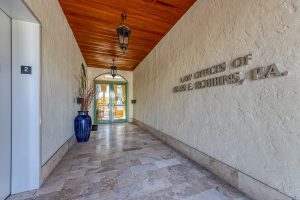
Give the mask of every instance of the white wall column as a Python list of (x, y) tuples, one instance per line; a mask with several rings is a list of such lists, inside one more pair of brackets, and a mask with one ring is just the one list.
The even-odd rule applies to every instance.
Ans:
[[(39, 188), (40, 182), (40, 171), (41, 167), (40, 150), (40, 67), (40, 26), (37, 24), (16, 20), (12, 20), (12, 102), (12, 182), (12, 194)], [(31, 74), (21, 74), (21, 66), (31, 66)]]

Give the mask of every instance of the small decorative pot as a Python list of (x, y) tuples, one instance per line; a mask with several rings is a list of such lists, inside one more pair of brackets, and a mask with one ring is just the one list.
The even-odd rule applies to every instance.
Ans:
[(88, 115), (88, 111), (78, 111), (78, 116), (75, 118), (74, 123), (75, 134), (78, 142), (80, 143), (89, 141), (91, 131), (92, 123), (91, 117)]

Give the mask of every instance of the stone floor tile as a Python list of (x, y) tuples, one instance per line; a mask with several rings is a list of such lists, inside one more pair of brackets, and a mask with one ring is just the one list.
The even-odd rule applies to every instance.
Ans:
[(11, 196), (6, 200), (23, 200), (33, 198), (34, 194), (38, 191), (37, 190), (34, 190), (30, 191), (17, 194)]
[(142, 165), (143, 164), (154, 163), (156, 161), (158, 161), (162, 159), (160, 156), (151, 155), (150, 153), (150, 155), (145, 153), (139, 155), (139, 159)]
[(134, 166), (130, 168), (132, 173), (135, 175), (137, 175), (145, 173), (149, 171), (157, 170), (158, 168), (155, 164), (151, 163), (147, 164), (145, 164)]
[(252, 200), (250, 198), (246, 197), (242, 197), (238, 198), (233, 200)]
[(110, 192), (97, 193), (81, 197), (74, 199), (75, 200), (112, 200), (116, 199), (116, 200), (118, 199), (115, 193), (110, 191)]
[(181, 163), (181, 162), (175, 158), (173, 159), (168, 159), (159, 161), (155, 161), (154, 163), (158, 168), (171, 167), (169, 166), (180, 165)]
[(149, 180), (147, 179), (141, 182), (137, 182), (133, 184), (128, 187), (121, 188), (119, 192), (119, 197), (124, 197), (124, 199), (134, 199), (139, 197), (139, 198), (150, 193), (162, 190), (168, 188), (172, 187), (172, 184), (166, 179), (163, 178), (159, 179), (153, 179)]
[(173, 149), (166, 145), (135, 125), (131, 124), (115, 124), (111, 125), (99, 125), (98, 132), (92, 133), (89, 142), (81, 144), (75, 144), (69, 151), (57, 166), (39, 190), (11, 196), (8, 200), (31, 200), (35, 199), (40, 200), (132, 200), (180, 200), (184, 199), (227, 200), (250, 200), (241, 193), (219, 179), (203, 168), (197, 165)]
[(57, 179), (53, 178), (52, 180), (51, 177), (43, 184), (43, 186), (34, 194), (39, 195), (48, 194), (50, 193), (57, 192), (61, 190), (62, 190), (63, 186), (64, 186), (65, 180), (64, 178), (57, 177)]
[(210, 190), (205, 191), (196, 195), (186, 198), (186, 200), (231, 200), (223, 194), (214, 189), (210, 189)]

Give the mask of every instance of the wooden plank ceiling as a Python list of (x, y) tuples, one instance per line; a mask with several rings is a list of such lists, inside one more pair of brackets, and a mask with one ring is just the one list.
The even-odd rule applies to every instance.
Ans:
[[(134, 70), (143, 59), (157, 44), (164, 36), (193, 4), (197, 0), (58, 0), (65, 14), (83, 55), (88, 67), (109, 68), (112, 64), (112, 59), (115, 58), (115, 64), (122, 70)], [(132, 36), (129, 43), (129, 48), (127, 53), (123, 54), (119, 47), (118, 39), (116, 31), (116, 27), (121, 24), (121, 13), (125, 11), (127, 15), (125, 24), (131, 28), (132, 32)]]

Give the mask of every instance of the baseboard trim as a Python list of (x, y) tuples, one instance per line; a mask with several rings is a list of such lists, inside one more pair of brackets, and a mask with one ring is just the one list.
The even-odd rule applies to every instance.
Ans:
[(208, 155), (168, 135), (145, 124), (137, 119), (133, 119), (133, 123), (137, 125), (165, 143), (183, 154), (189, 158), (213, 173), (223, 180), (247, 195), (251, 198), (255, 200), (297, 200), (281, 192), (254, 178)]
[(62, 159), (64, 156), (75, 143), (76, 141), (75, 135), (73, 135), (70, 139), (65, 142), (55, 153), (42, 167), (41, 170), (41, 182), (40, 180), (41, 186), (47, 178), (58, 164)]

